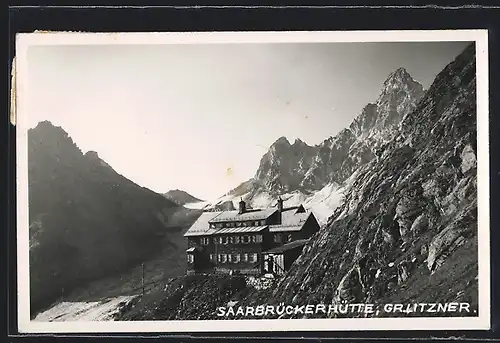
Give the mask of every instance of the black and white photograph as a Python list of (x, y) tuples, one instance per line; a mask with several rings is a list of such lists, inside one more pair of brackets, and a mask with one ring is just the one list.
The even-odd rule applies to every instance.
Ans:
[(17, 35), (15, 69), (15, 113), (17, 136), (17, 169), (18, 319), (20, 332), (165, 332), (452, 329), (489, 329), (490, 321), (488, 86), (487, 32), (483, 30), (448, 30), (442, 31), (143, 33), (29, 33)]

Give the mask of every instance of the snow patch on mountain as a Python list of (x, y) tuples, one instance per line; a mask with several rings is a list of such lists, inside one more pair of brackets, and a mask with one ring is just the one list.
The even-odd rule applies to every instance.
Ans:
[(115, 298), (111, 298), (103, 301), (87, 302), (62, 302), (47, 310), (38, 314), (33, 321), (43, 322), (66, 321), (113, 321), (116, 314), (132, 300), (137, 296), (120, 296)]
[(327, 220), (331, 215), (334, 209), (338, 207), (344, 197), (344, 188), (334, 183), (328, 184), (322, 189), (307, 199), (304, 203), (304, 207), (311, 210), (320, 224), (326, 224)]

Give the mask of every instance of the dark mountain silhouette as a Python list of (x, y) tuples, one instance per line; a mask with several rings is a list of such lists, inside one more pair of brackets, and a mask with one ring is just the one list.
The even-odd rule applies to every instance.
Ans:
[(46, 121), (38, 124), (36, 128), (29, 130), (28, 135), (30, 267), (31, 308), (32, 314), (47, 306), (76, 287), (90, 281), (122, 271), (167, 246), (171, 246), (171, 253), (183, 260), (184, 241), (181, 236), (183, 230), (199, 215), (199, 211), (186, 210), (163, 196), (136, 184), (117, 173), (93, 151), (84, 155), (64, 130)]

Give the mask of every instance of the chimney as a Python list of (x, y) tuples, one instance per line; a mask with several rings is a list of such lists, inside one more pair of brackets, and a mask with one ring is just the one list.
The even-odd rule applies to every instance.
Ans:
[(277, 204), (279, 212), (282, 212), (283, 210), (283, 200), (280, 196), (278, 200), (277, 199)]
[(278, 199), (278, 211), (283, 212), (283, 198), (282, 200), (280, 196)]
[(280, 195), (277, 201), (277, 206), (279, 214), (278, 220), (280, 225), (281, 223), (282, 225), (282, 220), (283, 204), (283, 200)]
[(244, 202), (242, 198), (241, 199), (239, 203), (239, 214), (242, 214), (246, 212), (246, 205), (245, 200)]

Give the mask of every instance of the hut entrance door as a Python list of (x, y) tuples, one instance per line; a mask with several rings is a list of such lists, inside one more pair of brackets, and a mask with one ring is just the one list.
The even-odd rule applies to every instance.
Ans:
[(264, 271), (267, 273), (274, 273), (274, 256), (270, 254), (267, 254), (264, 260)]
[(284, 270), (284, 262), (283, 255), (281, 254), (273, 255), (275, 254), (268, 254), (265, 259), (264, 262), (264, 268), (265, 272), (270, 273), (277, 275), (279, 275), (283, 274)]

